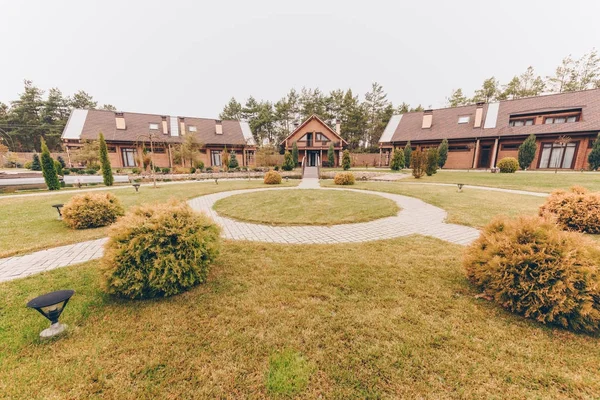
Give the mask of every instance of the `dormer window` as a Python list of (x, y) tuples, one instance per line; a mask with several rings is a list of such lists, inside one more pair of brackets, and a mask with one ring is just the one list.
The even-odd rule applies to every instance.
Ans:
[(468, 116), (459, 116), (458, 120), (458, 124), (465, 124), (469, 123), (470, 117)]
[(155, 123), (150, 123), (149, 125), (149, 129), (152, 130), (158, 130), (159, 128), (159, 124)]
[(544, 124), (560, 124), (564, 123), (577, 122), (579, 119), (579, 115), (573, 115), (569, 116), (551, 117), (546, 117), (544, 120)]
[(189, 125), (188, 127), (188, 131), (191, 132), (197, 132), (197, 127), (192, 125)]
[(514, 127), (529, 126), (534, 125), (534, 119), (532, 118), (528, 118), (526, 119), (511, 119), (509, 123), (509, 126)]

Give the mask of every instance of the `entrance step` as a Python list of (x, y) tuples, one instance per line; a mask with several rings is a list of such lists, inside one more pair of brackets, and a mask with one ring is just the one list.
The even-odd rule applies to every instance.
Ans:
[(304, 171), (303, 178), (314, 178), (318, 179), (319, 178), (318, 173), (318, 168), (316, 167), (305, 167)]

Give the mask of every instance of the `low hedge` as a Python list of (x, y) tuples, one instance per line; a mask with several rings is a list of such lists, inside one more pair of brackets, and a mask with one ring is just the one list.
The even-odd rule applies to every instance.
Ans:
[(124, 210), (118, 198), (111, 193), (87, 193), (74, 196), (64, 206), (62, 210), (62, 217), (65, 223), (70, 227), (74, 229), (84, 229), (105, 226), (114, 223), (118, 217), (124, 214)]
[(591, 193), (585, 188), (577, 186), (573, 186), (569, 191), (558, 190), (553, 192), (548, 198), (546, 202), (540, 207), (539, 214), (542, 216), (552, 218), (564, 229), (594, 234), (600, 234), (600, 193)]
[(514, 220), (503, 217), (495, 220), (485, 227), (481, 236), (467, 249), (464, 261), (468, 279), (487, 296), (508, 310), (545, 324), (556, 325), (576, 331), (597, 332), (600, 328), (600, 249), (588, 239), (577, 233), (562, 231), (557, 225), (546, 219), (538, 217), (524, 217)]
[(264, 183), (267, 184), (280, 184), (282, 180), (281, 176), (278, 172), (274, 171), (268, 171), (265, 175), (264, 179)]
[(206, 281), (209, 267), (218, 255), (220, 240), (220, 228), (207, 216), (193, 211), (186, 202), (173, 201), (160, 205), (143, 205), (134, 208), (110, 228), (108, 241), (105, 246), (105, 254), (102, 260), (105, 292), (123, 298), (140, 299), (175, 295)]
[(355, 177), (353, 173), (345, 172), (339, 172), (341, 173), (336, 173), (334, 179), (334, 183), (337, 185), (354, 185), (355, 183)]
[(518, 170), (519, 166), (518, 160), (516, 158), (512, 157), (505, 157), (498, 162), (497, 165), (501, 173), (514, 173)]

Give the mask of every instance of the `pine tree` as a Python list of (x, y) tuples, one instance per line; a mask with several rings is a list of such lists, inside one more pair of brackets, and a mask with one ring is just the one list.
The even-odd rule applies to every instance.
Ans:
[(426, 171), (427, 176), (431, 176), (437, 172), (438, 164), (439, 163), (438, 158), (438, 149), (436, 148), (431, 148), (427, 150), (426, 159)]
[(287, 151), (284, 156), (284, 161), (282, 167), (283, 171), (290, 171), (294, 169), (295, 165), (293, 160), (293, 156), (291, 152)]
[(397, 148), (393, 150), (390, 164), (391, 170), (397, 171), (401, 170), (404, 166), (404, 153), (402, 149), (401, 148)]
[(424, 173), (424, 168), (426, 161), (426, 157), (425, 153), (418, 149), (411, 154), (411, 162), (412, 174), (416, 179), (420, 179)]
[(298, 149), (297, 144), (298, 143), (294, 142), (292, 148), (292, 158), (294, 163), (294, 167), (298, 165), (299, 157), (299, 153)]
[(62, 168), (66, 168), (66, 164), (62, 156), (58, 156), (57, 159), (57, 160), (61, 165)]
[(528, 169), (534, 159), (537, 148), (536, 141), (536, 137), (533, 133), (519, 146), (518, 153), (518, 158), (519, 166), (524, 170)]
[(62, 176), (63, 174), (63, 170), (62, 166), (58, 160), (53, 160), (55, 167), (55, 168), (57, 175)]
[(334, 148), (333, 143), (330, 143), (330, 145), (328, 149), (328, 154), (327, 152), (329, 167), (335, 167), (335, 152)]
[(33, 155), (31, 167), (31, 170), (36, 171), (41, 171), (42, 169), (39, 156), (37, 153), (34, 153)]
[(408, 167), (409, 166), (411, 166), (411, 161), (412, 149), (410, 141), (410, 139), (405, 146), (404, 151), (404, 159), (405, 157), (404, 165)]
[(102, 171), (104, 184), (107, 186), (112, 186), (114, 181), (114, 177), (113, 176), (110, 162), (108, 156), (108, 151), (106, 141), (101, 131), (99, 134), (99, 158), (101, 163), (101, 167)]
[(594, 142), (593, 147), (588, 157), (589, 168), (592, 170), (598, 170), (600, 167), (600, 134), (599, 132), (598, 136)]
[(234, 169), (239, 167), (239, 164), (236, 155), (236, 154), (233, 150), (230, 152), (229, 165), (228, 163), (229, 169)]
[(41, 140), (41, 147), (42, 151), (41, 162), (42, 169), (45, 182), (49, 190), (60, 190), (61, 185), (56, 171), (54, 161), (51, 156), (47, 145), (43, 138)]
[(351, 167), (351, 161), (350, 154), (348, 150), (344, 150), (343, 152), (342, 163), (343, 170), (349, 170)]
[(449, 149), (448, 141), (447, 139), (443, 139), (438, 149), (438, 165), (440, 169), (444, 166), (447, 160), (448, 154), (448, 147)]

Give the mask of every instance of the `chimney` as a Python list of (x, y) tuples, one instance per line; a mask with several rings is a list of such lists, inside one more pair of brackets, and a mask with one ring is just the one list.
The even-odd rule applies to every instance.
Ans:
[(181, 133), (181, 135), (185, 135), (186, 131), (185, 126), (185, 118), (183, 117), (179, 117), (179, 130)]
[(424, 111), (423, 119), (422, 124), (422, 129), (426, 129), (431, 128), (432, 124), (433, 112), (432, 108)]
[(161, 117), (162, 121), (162, 128), (163, 134), (168, 135), (168, 127), (167, 116), (163, 116)]
[(222, 123), (222, 121), (220, 120), (215, 120), (216, 125), (215, 128), (215, 133), (221, 135), (219, 134), (223, 134)]
[(477, 103), (476, 104), (477, 108), (476, 109), (474, 125), (475, 128), (480, 128), (482, 123), (483, 112), (483, 108), (484, 102), (479, 102)]
[(126, 125), (124, 115), (122, 112), (115, 112), (115, 116), (116, 128), (118, 130), (124, 130), (126, 129)]
[(338, 119), (336, 119), (336, 123), (335, 128), (336, 133), (341, 136), (341, 121)]

